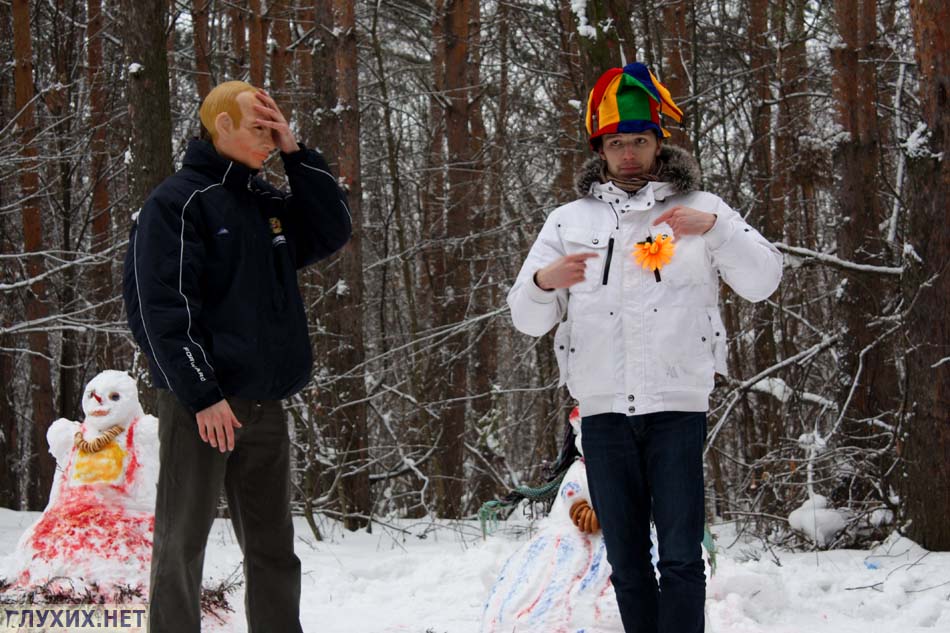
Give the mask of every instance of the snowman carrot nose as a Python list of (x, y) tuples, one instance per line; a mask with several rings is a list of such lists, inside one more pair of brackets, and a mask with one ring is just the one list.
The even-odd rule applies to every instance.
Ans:
[(90, 393), (91, 397), (95, 398), (98, 403), (101, 404), (102, 404), (102, 399), (97, 395), (95, 391), (93, 391)]

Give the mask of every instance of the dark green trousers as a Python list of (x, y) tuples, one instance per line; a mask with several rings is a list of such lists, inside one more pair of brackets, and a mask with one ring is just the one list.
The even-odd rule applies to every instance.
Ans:
[(300, 633), (299, 613), (301, 566), (292, 546), (294, 537), (290, 508), (291, 495), (288, 433), (280, 402), (227, 399), (242, 427), (236, 431), (235, 450), (224, 454), (201, 440), (194, 415), (184, 408), (170, 391), (160, 389), (158, 399), (160, 459), (149, 604), (149, 633), (200, 633), (200, 595), (205, 548), (223, 485), (225, 489), (234, 530), (244, 556), (245, 602), (249, 633)]

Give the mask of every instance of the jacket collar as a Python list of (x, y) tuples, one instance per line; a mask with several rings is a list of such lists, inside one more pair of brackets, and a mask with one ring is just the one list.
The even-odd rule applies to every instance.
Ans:
[(211, 142), (196, 138), (189, 141), (183, 161), (183, 166), (191, 168), (208, 176), (212, 179), (228, 187), (247, 188), (249, 180), (256, 175), (258, 170), (252, 169), (241, 163), (229, 159), (219, 154)]
[[(650, 183), (654, 195), (657, 200), (663, 200), (670, 196), (680, 193), (686, 193), (698, 190), (701, 179), (699, 167), (696, 161), (686, 150), (674, 145), (664, 144), (660, 153), (660, 159), (664, 161), (663, 181)], [(606, 187), (612, 183), (601, 184), (599, 180), (603, 161), (599, 156), (595, 155), (586, 161), (577, 177), (575, 184), (577, 193), (583, 197), (595, 193), (594, 188)], [(621, 197), (626, 196), (624, 192), (613, 185), (614, 190), (618, 192)]]
[(649, 202), (651, 206), (656, 197), (657, 187), (667, 183), (657, 182), (648, 182), (638, 191), (633, 193), (629, 193), (621, 189), (611, 181), (602, 184), (599, 180), (591, 184), (589, 190), (589, 195), (606, 202), (614, 204), (619, 204), (624, 201), (632, 199), (636, 200), (640, 205)]

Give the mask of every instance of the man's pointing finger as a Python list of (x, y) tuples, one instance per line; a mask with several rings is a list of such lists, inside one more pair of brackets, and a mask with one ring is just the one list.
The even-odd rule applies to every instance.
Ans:
[(582, 253), (578, 253), (569, 255), (566, 256), (569, 261), (583, 261), (591, 258), (598, 257), (598, 254), (593, 252), (586, 252)]

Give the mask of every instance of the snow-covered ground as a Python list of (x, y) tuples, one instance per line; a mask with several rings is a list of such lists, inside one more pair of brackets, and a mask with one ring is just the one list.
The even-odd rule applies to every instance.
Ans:
[[(505, 523), (484, 542), (477, 523), (399, 522), (398, 528), (375, 525), (373, 534), (344, 532), (334, 526), (320, 543), (314, 540), (304, 520), (297, 521), (298, 551), (304, 567), (302, 614), (304, 630), (313, 633), (478, 633), (483, 602), (505, 559), (529, 537), (529, 523)], [(730, 525), (714, 527), (719, 551), (717, 571), (708, 587), (707, 630), (717, 633), (902, 633), (950, 631), (950, 553), (929, 553), (904, 538), (894, 537), (870, 551), (853, 550), (795, 553), (765, 548), (760, 543), (737, 541)], [(235, 573), (242, 559), (228, 521), (217, 522), (210, 538), (205, 573), (206, 581), (216, 583)], [(23, 531), (37, 518), (37, 513), (23, 513), (0, 509), (0, 553), (9, 554)], [(241, 590), (229, 596), (236, 611), (230, 623), (209, 629), (245, 632)]]

